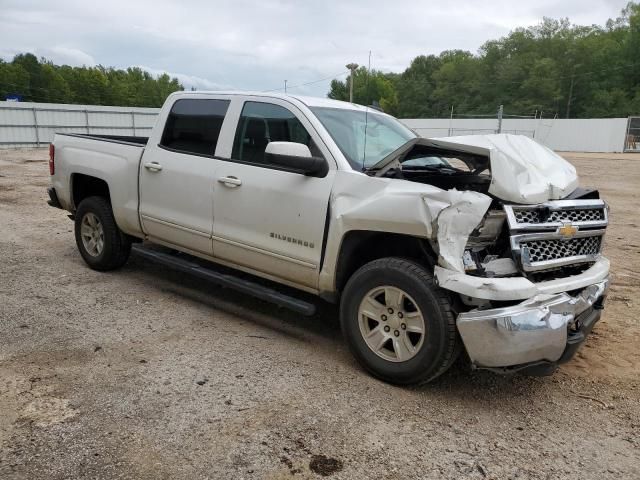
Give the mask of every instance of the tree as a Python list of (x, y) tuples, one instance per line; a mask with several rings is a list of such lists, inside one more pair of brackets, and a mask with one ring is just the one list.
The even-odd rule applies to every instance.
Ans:
[(30, 91), (30, 79), (29, 74), (22, 66), (11, 63), (7, 63), (0, 60), (0, 99), (4, 99), (7, 94), (23, 94), (27, 91)]
[[(599, 116), (625, 116), (640, 113), (640, 3), (630, 2), (616, 19), (609, 19), (604, 26), (581, 26), (572, 24), (569, 20), (544, 18), (539, 24), (528, 28), (517, 28), (502, 38), (487, 41), (476, 54), (459, 50), (446, 51), (438, 55), (418, 55), (400, 75), (372, 71), (369, 78), (365, 69), (358, 70), (354, 77), (357, 103), (366, 104), (377, 101), (389, 112), (404, 118), (447, 116), (453, 104), (456, 112), (467, 114), (492, 115), (501, 103), (509, 114), (530, 115), (542, 112), (547, 116), (576, 117)], [(348, 82), (332, 81), (329, 93), (330, 98), (348, 99)], [(366, 96), (361, 90), (368, 80), (370, 90)]]
[(443, 52), (440, 56), (442, 62), (440, 67), (433, 75), (435, 82), (435, 87), (432, 94), (433, 99), (443, 105), (454, 105), (460, 111), (467, 113), (483, 113), (484, 106), (482, 100), (481, 81), (481, 63), (477, 57), (473, 56), (470, 52), (456, 50)]
[(636, 92), (636, 96), (640, 91), (640, 63), (639, 59), (640, 45), (640, 3), (632, 3), (631, 1), (623, 11), (623, 16), (627, 18), (628, 32), (623, 41), (622, 48), (624, 58), (627, 68), (625, 72), (625, 78), (627, 86)]
[(448, 106), (433, 97), (433, 92), (435, 89), (435, 81), (434, 74), (438, 71), (442, 64), (442, 58), (432, 55), (426, 56), (422, 55), (414, 58), (410, 65), (403, 73), (399, 75), (395, 83), (398, 100), (397, 110), (406, 118), (414, 118), (440, 115)]
[(104, 105), (159, 107), (170, 93), (184, 89), (178, 80), (163, 74), (156, 78), (148, 72), (136, 67), (123, 70), (100, 66), (92, 67), (71, 67), (67, 65), (58, 66), (43, 58), (39, 60), (31, 53), (15, 55), (11, 63), (0, 60), (0, 94), (3, 98), (8, 94), (21, 94), (26, 101)]
[[(368, 106), (377, 105), (389, 113), (396, 113), (398, 100), (396, 91), (393, 82), (394, 74), (385, 74), (379, 71), (373, 70), (369, 72), (365, 67), (361, 67), (354, 72), (354, 90), (353, 101), (358, 104)], [(327, 97), (338, 100), (349, 101), (349, 85), (351, 74), (345, 81), (333, 80), (330, 85), (330, 91)]]
[(63, 77), (52, 64), (46, 63), (41, 66), (41, 81), (42, 89), (39, 96), (43, 101), (53, 103), (68, 103), (71, 99), (71, 91), (69, 85)]

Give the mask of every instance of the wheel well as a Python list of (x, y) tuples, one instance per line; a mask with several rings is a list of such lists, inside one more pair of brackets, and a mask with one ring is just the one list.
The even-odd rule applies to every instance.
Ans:
[(435, 265), (436, 257), (430, 245), (425, 239), (408, 235), (369, 231), (353, 231), (346, 234), (341, 246), (336, 271), (336, 291), (341, 292), (344, 288), (348, 280), (354, 272), (367, 263), (380, 258), (395, 256), (413, 259), (430, 266)]
[(86, 198), (92, 196), (100, 196), (105, 198), (110, 202), (110, 194), (108, 185), (104, 180), (84, 174), (72, 174), (72, 185), (73, 205), (77, 208), (81, 201)]

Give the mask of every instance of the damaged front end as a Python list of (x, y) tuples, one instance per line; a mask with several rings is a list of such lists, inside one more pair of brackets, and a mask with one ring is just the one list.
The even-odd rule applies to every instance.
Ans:
[[(601, 255), (604, 235), (608, 222), (608, 208), (595, 191), (579, 190), (575, 169), (558, 155), (528, 138), (506, 135), (490, 135), (418, 141), (399, 157), (383, 171), (383, 175), (435, 186), (447, 191), (433, 197), (441, 201), (445, 195), (449, 204), (433, 215), (431, 244), (438, 257), (434, 274), (440, 287), (459, 294), (460, 304), (457, 326), (473, 366), (502, 372), (525, 371), (532, 373), (550, 373), (561, 363), (570, 359), (600, 317), (608, 285), (609, 261)], [(433, 157), (445, 159), (446, 166), (434, 165)], [(454, 160), (461, 160), (466, 168), (455, 166)]]
[(457, 327), (473, 366), (504, 372), (523, 371), (548, 373), (572, 356), (600, 317), (608, 285), (609, 261), (601, 254), (608, 217), (607, 207), (596, 191), (580, 189), (575, 168), (554, 152), (526, 137), (507, 135), (486, 135), (438, 139), (413, 139), (364, 172), (367, 176), (345, 174), (336, 178), (332, 208), (336, 218), (335, 228), (344, 231), (374, 229), (378, 231), (408, 235), (427, 240), (435, 257), (428, 260), (433, 263), (435, 280), (440, 287), (457, 295)]
[(440, 263), (441, 267), (471, 275), (489, 278), (522, 276), (535, 282), (575, 275), (581, 273), (600, 259), (604, 236), (608, 221), (608, 208), (601, 199), (577, 199), (545, 202), (537, 205), (523, 205), (505, 204), (496, 209), (490, 209), (477, 227), (468, 235), (462, 258), (463, 268), (451, 268), (451, 263)]
[(457, 318), (458, 329), (472, 363), (475, 367), (492, 369), (501, 372), (524, 371), (541, 374), (551, 373), (559, 364), (570, 359), (599, 319), (608, 287), (609, 262), (601, 254), (604, 233), (608, 220), (607, 207), (602, 200), (556, 200), (537, 205), (504, 205), (501, 211), (490, 210), (481, 224), (469, 237), (463, 256), (464, 272), (440, 266), (436, 267), (435, 274), (440, 287), (458, 293), (465, 307)]

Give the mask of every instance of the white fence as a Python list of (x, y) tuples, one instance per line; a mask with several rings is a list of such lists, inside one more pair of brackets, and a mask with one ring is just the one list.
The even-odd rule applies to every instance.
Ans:
[[(143, 108), (9, 102), (0, 102), (0, 148), (31, 146), (44, 146), (51, 142), (55, 132), (147, 136), (155, 122), (159, 109), (153, 108)], [(636, 143), (628, 141), (632, 135), (631, 119), (624, 118), (602, 119), (519, 119), (505, 118), (502, 122), (502, 132), (526, 135), (556, 151), (613, 152), (633, 151), (640, 147), (640, 137)], [(402, 119), (404, 123), (424, 137), (438, 137), (460, 135), (495, 133), (498, 128), (498, 119)]]
[[(502, 133), (511, 133), (529, 136), (552, 149), (558, 151), (607, 152), (625, 152), (628, 118), (596, 119), (511, 119), (507, 118), (502, 120)], [(423, 137), (436, 137), (479, 134), (496, 133), (498, 126), (497, 119), (404, 119), (403, 122)]]
[(155, 108), (113, 107), (104, 106), (9, 102), (0, 102), (0, 148), (39, 146), (44, 146), (51, 142), (55, 133), (79, 133), (147, 136), (155, 122), (159, 109)]

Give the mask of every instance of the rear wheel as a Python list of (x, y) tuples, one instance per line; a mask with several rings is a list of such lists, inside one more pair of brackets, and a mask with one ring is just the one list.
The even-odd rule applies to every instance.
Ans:
[(82, 200), (75, 213), (75, 233), (76, 243), (81, 255), (90, 268), (97, 270), (104, 271), (116, 269), (122, 266), (127, 262), (131, 248), (131, 240), (117, 227), (110, 204), (104, 197), (93, 196)]
[(423, 267), (414, 261), (398, 258), (384, 258), (366, 264), (351, 277), (342, 295), (341, 308), (341, 323), (344, 334), (351, 350), (360, 363), (372, 374), (390, 383), (407, 384), (428, 382), (445, 372), (455, 360), (459, 351), (458, 337), (448, 295), (434, 284), (431, 274)]

